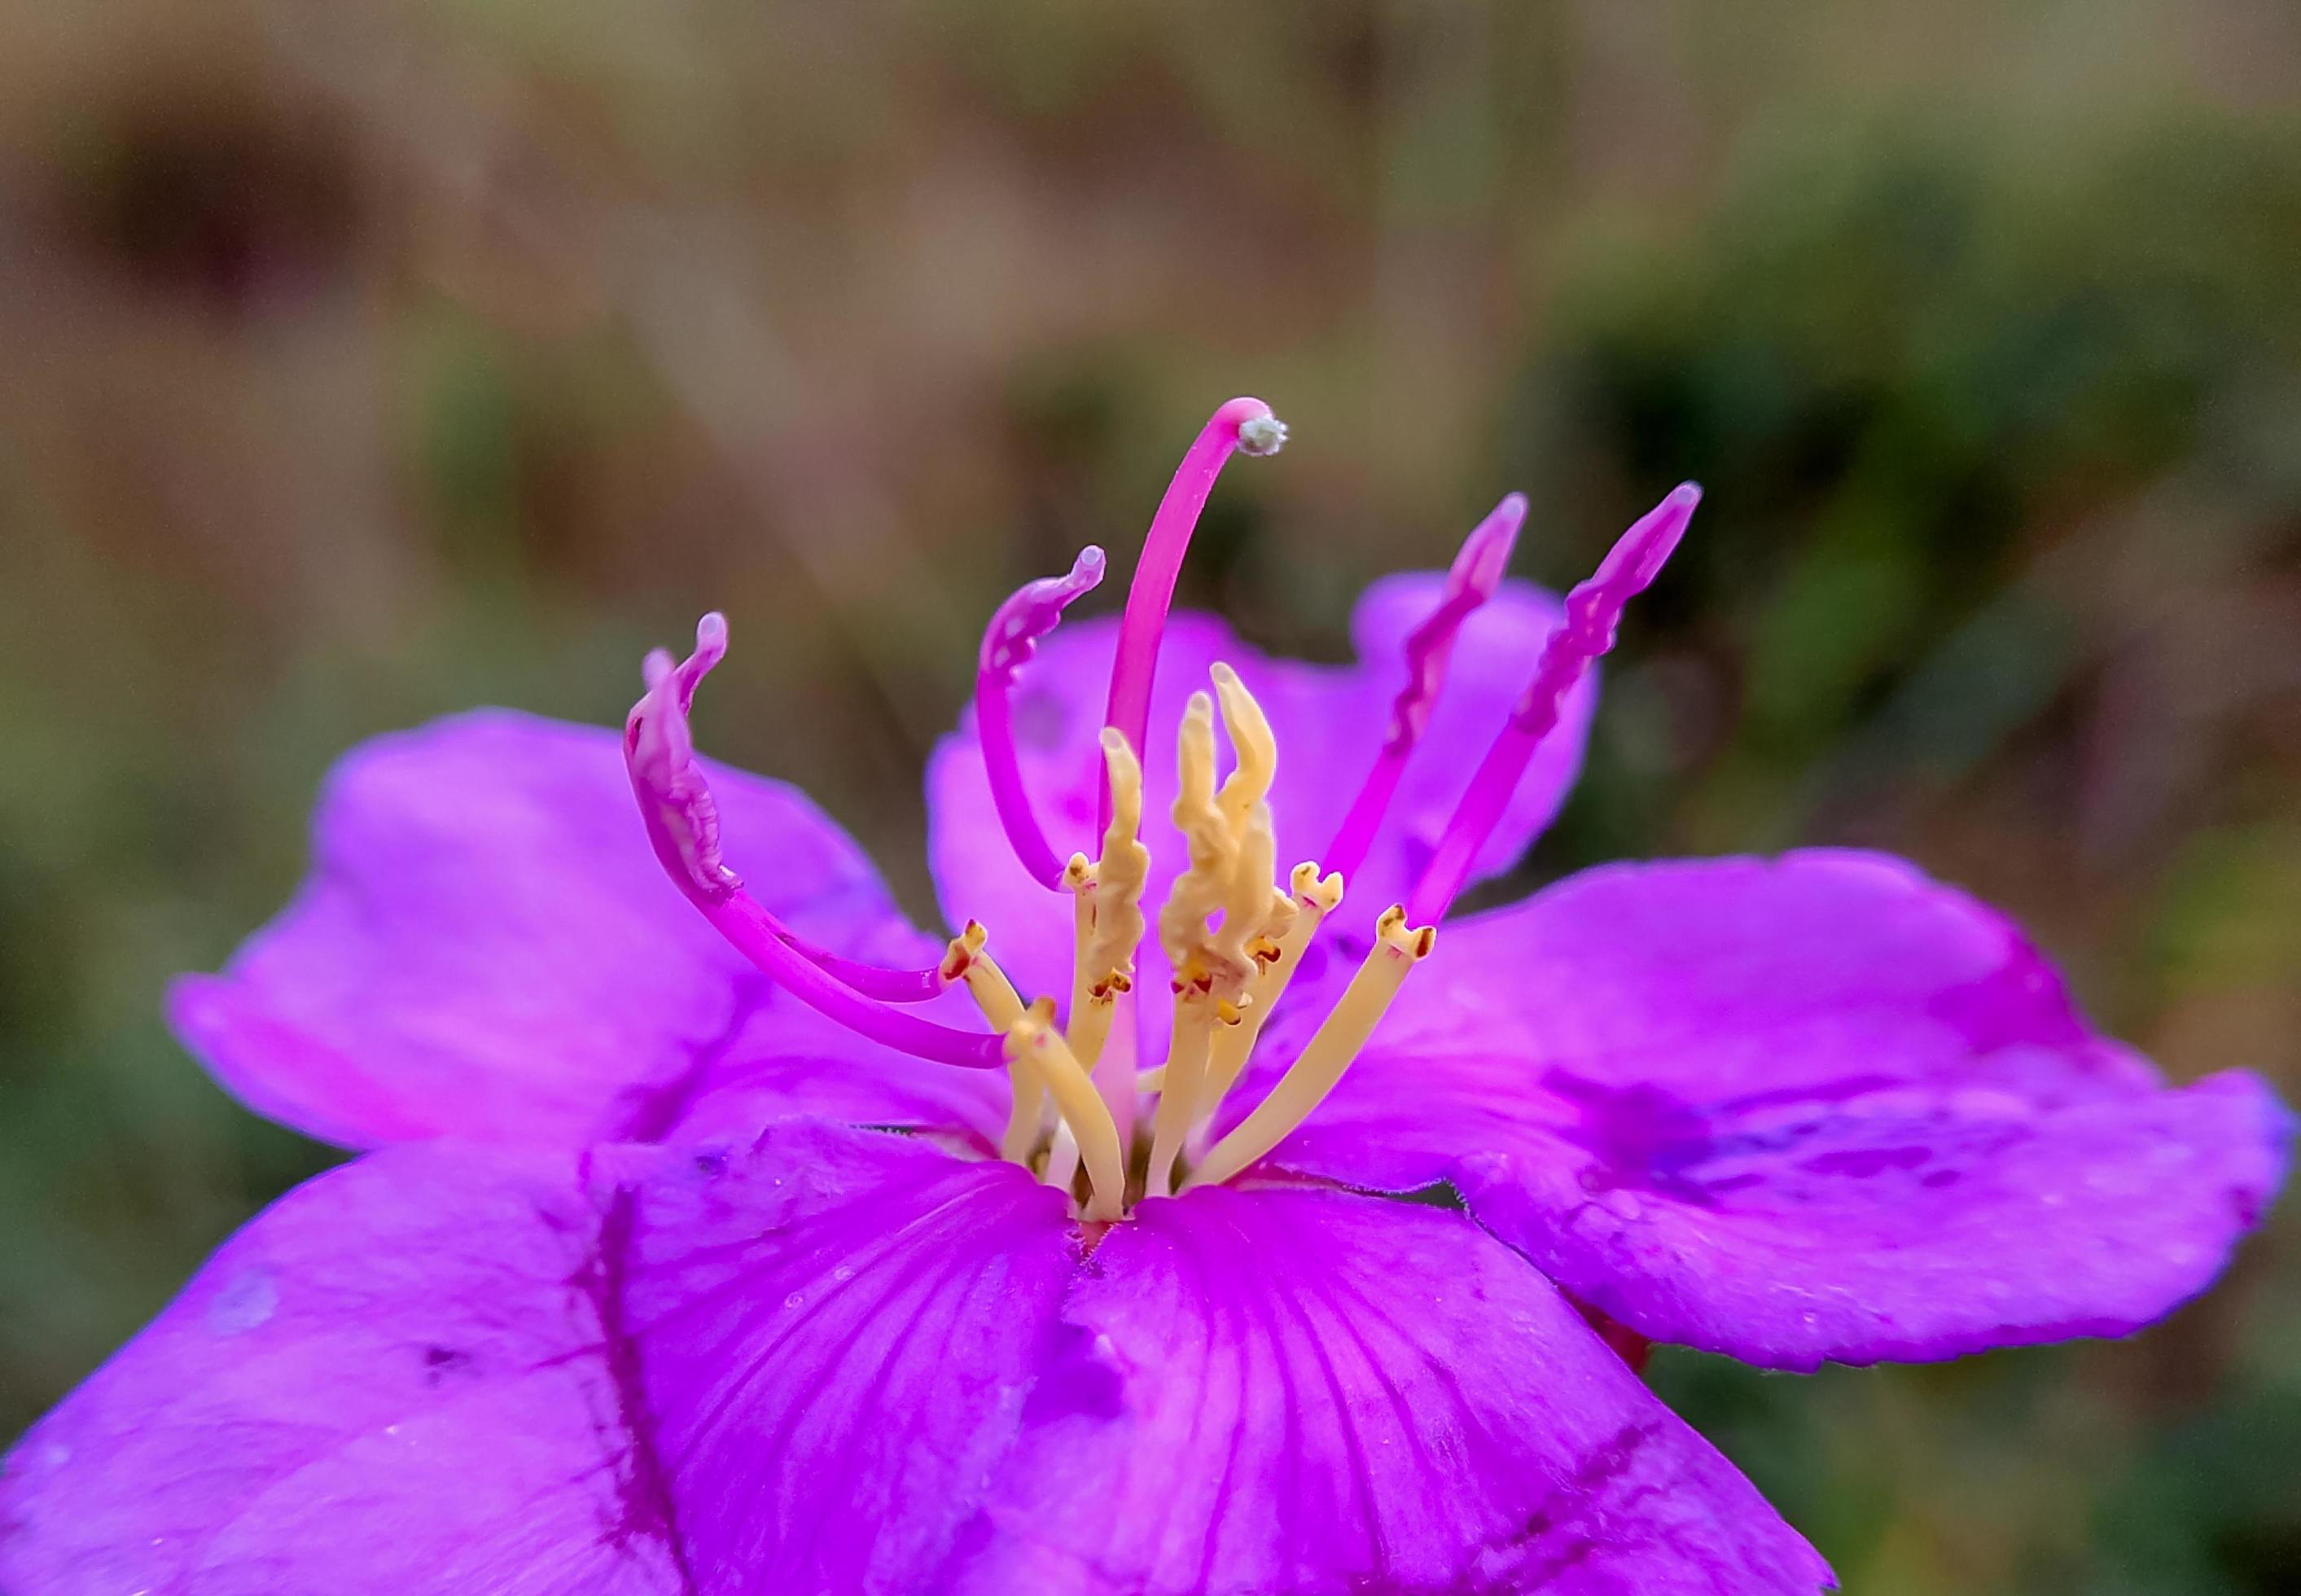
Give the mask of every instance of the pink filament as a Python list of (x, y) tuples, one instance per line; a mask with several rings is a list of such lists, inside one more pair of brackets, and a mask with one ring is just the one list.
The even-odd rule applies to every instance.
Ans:
[(1471, 780), (1430, 861), (1410, 893), (1406, 907), (1410, 924), (1436, 924), (1466, 882), (1479, 850), (1495, 828), (1537, 747), (1557, 723), (1564, 697), (1614, 642), (1617, 626), (1628, 600), (1649, 586), (1681, 538), (1702, 494), (1697, 485), (1683, 483), (1621, 536), (1589, 579), (1574, 588), (1565, 598), (1565, 620), (1545, 642), (1533, 678)]
[(1363, 862), (1434, 709), (1462, 624), (1499, 587), (1527, 507), (1522, 494), (1508, 495), (1466, 539), (1449, 571), (1438, 606), (1404, 640), (1409, 679), (1394, 700), (1381, 749), (1359, 793), (1318, 864), (1349, 881)]
[[(1224, 404), (1209, 418), (1181, 462), (1150, 524), (1124, 610), (1104, 723), (1119, 731), (1139, 758), (1145, 750), (1157, 655), (1177, 578), (1194, 529), (1223, 465), (1241, 445), (1241, 427), (1276, 422), (1269, 406), (1255, 397), (1236, 397)], [(1098, 835), (1109, 823), (1110, 798), (1106, 777), (1100, 790), (1097, 825)], [(1276, 438), (1252, 451), (1268, 454), (1276, 447)]]
[(866, 996), (834, 977), (786, 941), (774, 917), (746, 893), (737, 892), (715, 903), (696, 897), (695, 905), (728, 942), (782, 987), (831, 1020), (871, 1040), (926, 1060), (961, 1067), (988, 1069), (1004, 1065), (1002, 1037), (964, 1031), (921, 1019)]
[(652, 846), (666, 872), (701, 914), (749, 961), (807, 1005), (868, 1039), (932, 1061), (983, 1069), (1003, 1065), (1002, 1038), (934, 1024), (887, 1006), (933, 997), (944, 985), (939, 970), (898, 971), (856, 963), (814, 948), (743, 890), (741, 879), (720, 860), (716, 808), (693, 751), (688, 716), (696, 686), (726, 653), (724, 618), (714, 613), (699, 623), (695, 653), (675, 665), (665, 653), (649, 655), (645, 669), (648, 689), (626, 721), (626, 766)]
[(841, 983), (869, 998), (891, 1004), (910, 1004), (926, 1001), (941, 994), (950, 984), (942, 976), (940, 965), (914, 970), (898, 969), (857, 962), (817, 947), (798, 934), (770, 910), (741, 891), (735, 896), (751, 906), (759, 919), (782, 944)]
[(1033, 581), (1017, 591), (996, 611), (985, 632), (979, 656), (975, 698), (977, 735), (997, 814), (1015, 854), (1033, 878), (1051, 890), (1061, 890), (1065, 864), (1051, 849), (1033, 813), (1020, 770), (1014, 737), (1010, 695), (1020, 669), (1034, 656), (1038, 643), (1054, 630), (1067, 605), (1101, 582), (1106, 559), (1100, 547), (1090, 546), (1080, 553), (1067, 575)]

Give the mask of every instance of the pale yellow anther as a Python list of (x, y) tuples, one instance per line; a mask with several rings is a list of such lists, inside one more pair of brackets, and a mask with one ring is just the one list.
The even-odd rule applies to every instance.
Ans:
[(1232, 828), (1216, 801), (1216, 754), (1213, 700), (1200, 691), (1190, 698), (1177, 736), (1178, 791), (1170, 815), (1187, 846), (1188, 868), (1177, 878), (1159, 915), (1160, 941), (1178, 982), (1187, 983), (1204, 967), (1208, 940), (1207, 919), (1219, 910), (1231, 878), (1236, 847)]
[(1267, 967), (1280, 957), (1284, 940), (1291, 932), (1300, 913), (1299, 906), (1289, 893), (1274, 888), (1270, 893), (1268, 911), (1260, 933), (1248, 944), (1247, 952), (1259, 967)]
[(1324, 921), (1342, 902), (1345, 884), (1339, 874), (1329, 873), (1321, 878), (1317, 864), (1306, 862), (1296, 866), (1291, 876), (1287, 923), (1276, 933), (1268, 959), (1257, 953), (1260, 968), (1238, 1027), (1216, 1033), (1198, 1120), (1201, 1125), (1210, 1119), (1244, 1068), (1262, 1029), (1289, 986), (1309, 946), (1314, 941)]
[(1377, 940), (1339, 1001), (1271, 1093), (1234, 1129), (1216, 1144), (1190, 1176), (1184, 1189), (1219, 1182), (1233, 1177), (1275, 1148), (1318, 1107), (1365, 1045), (1414, 965), (1428, 955), (1435, 944), (1435, 929), (1407, 927), (1402, 908), (1386, 910), (1376, 928)]
[(1268, 796), (1275, 776), (1277, 747), (1266, 715), (1231, 666), (1218, 661), (1211, 669), (1224, 722), (1238, 761), (1218, 794), (1218, 802), (1236, 827)]
[(1234, 835), (1236, 843), (1222, 904), (1223, 920), (1210, 940), (1211, 964), (1226, 978), (1218, 995), (1232, 1000), (1244, 995), (1259, 968), (1252, 950), (1269, 938), (1275, 922), (1293, 920), (1292, 904), (1274, 886), (1276, 848), (1268, 806), (1259, 802), (1247, 813)]
[(961, 934), (950, 941), (939, 973), (945, 982), (961, 981), (988, 1021), (1002, 1031), (1023, 1015), (1025, 1006), (1011, 983), (986, 951), (987, 931), (979, 922), (970, 920)]
[(1052, 1094), (1058, 1110), (1074, 1137), (1088, 1174), (1090, 1194), (1083, 1216), (1091, 1221), (1116, 1220), (1123, 1210), (1125, 1171), (1122, 1151), (1110, 1110), (1055, 1026), (1052, 1000), (1040, 999), (1008, 1028), (1005, 1049), (1010, 1063), (1025, 1063)]
[[(1126, 989), (1131, 978), (1114, 967), (1096, 935), (1100, 893), (1099, 883), (1092, 869), (1084, 869), (1084, 856), (1074, 856), (1067, 878), (1075, 892), (1075, 960), (1070, 1020), (1067, 1039), (1075, 1057), (1092, 1074), (1109, 1033), (1117, 992)], [(1124, 957), (1131, 963), (1133, 949), (1129, 947)]]
[(1249, 980), (1255, 970), (1251, 948), (1282, 930), (1293, 914), (1291, 903), (1274, 888), (1276, 846), (1270, 813), (1266, 801), (1275, 777), (1277, 752), (1275, 737), (1259, 706), (1231, 667), (1219, 662), (1211, 668), (1225, 723), (1237, 756), (1237, 764), (1217, 796), (1217, 806), (1230, 823), (1234, 848), (1231, 880), (1225, 893), (1223, 926), (1215, 944), (1219, 963)]
[(1140, 904), (1147, 882), (1151, 856), (1139, 836), (1142, 808), (1142, 776), (1139, 760), (1118, 730), (1106, 727), (1100, 735), (1112, 798), (1112, 816), (1103, 839), (1101, 856), (1090, 866), (1083, 855), (1073, 856), (1065, 880), (1089, 911), (1082, 914), (1078, 965), (1092, 985), (1111, 984), (1114, 991), (1125, 990), (1134, 972), (1135, 952), (1146, 928)]
[[(1211, 670), (1223, 719), (1237, 757), (1232, 774), (1215, 790), (1214, 704), (1203, 693), (1192, 696), (1178, 735), (1178, 791), (1172, 819), (1188, 843), (1190, 867), (1177, 881), (1159, 917), (1160, 940), (1180, 982), (1204, 985), (1217, 999), (1238, 1003), (1258, 971), (1252, 949), (1284, 928), (1293, 915), (1292, 905), (1274, 888), (1275, 843), (1267, 798), (1276, 771), (1276, 744), (1265, 714), (1231, 667), (1217, 663)], [(1208, 922), (1219, 914), (1219, 928), (1209, 932)]]

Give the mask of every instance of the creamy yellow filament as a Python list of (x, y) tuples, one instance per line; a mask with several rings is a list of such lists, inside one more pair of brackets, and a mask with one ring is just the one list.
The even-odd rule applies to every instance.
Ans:
[[(1065, 883), (1075, 895), (1075, 957), (1070, 1022), (1066, 1039), (1073, 1056), (1110, 1099), (1130, 1107), (1134, 1096), (1132, 1048), (1105, 1057), (1118, 1006), (1133, 986), (1135, 953), (1146, 928), (1140, 906), (1151, 858), (1139, 834), (1143, 805), (1141, 764), (1119, 731), (1105, 727), (1100, 740), (1112, 798), (1112, 815), (1102, 841), (1101, 856), (1091, 865), (1084, 854), (1074, 854), (1066, 870)], [(1058, 1125), (1043, 1173), (1047, 1182), (1067, 1189), (1077, 1167), (1080, 1148), (1067, 1120)], [(1131, 1130), (1132, 1113), (1113, 1124)]]
[[(962, 981), (979, 1010), (992, 1027), (1003, 1033), (1023, 1016), (1025, 1008), (1010, 981), (984, 951), (988, 933), (979, 922), (970, 920), (961, 935), (950, 941), (940, 972), (944, 981)], [(1001, 1157), (1017, 1163), (1026, 1161), (1042, 1129), (1043, 1090), (1027, 1061), (1009, 1058), (1008, 1070), (1012, 1095), (1009, 1119), (1001, 1138)]]
[(1368, 1040), (1414, 965), (1428, 955), (1435, 942), (1433, 928), (1408, 929), (1402, 908), (1394, 907), (1385, 914), (1377, 927), (1377, 940), (1336, 1006), (1267, 1099), (1215, 1146), (1192, 1174), (1184, 1189), (1228, 1180), (1274, 1148), (1315, 1111)]
[(1088, 1220), (1114, 1220), (1122, 1215), (1125, 1194), (1124, 1157), (1109, 1109), (1054, 1025), (1053, 1001), (1042, 998), (1008, 1027), (1005, 1049), (1010, 1062), (1025, 1062), (1051, 1093), (1067, 1126), (1070, 1129), (1087, 1169), (1090, 1192), (1084, 1216)]
[(1217, 1032), (1197, 1123), (1201, 1127), (1210, 1120), (1243, 1071), (1263, 1027), (1292, 981), (1304, 954), (1325, 920), (1342, 902), (1345, 885), (1340, 874), (1329, 873), (1321, 880), (1317, 864), (1307, 862), (1297, 866), (1292, 875), (1290, 904), (1294, 912), (1293, 920), (1276, 937), (1252, 988), (1241, 1024)]

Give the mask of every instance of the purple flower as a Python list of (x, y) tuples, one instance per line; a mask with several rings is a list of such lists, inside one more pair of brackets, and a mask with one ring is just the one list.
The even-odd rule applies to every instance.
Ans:
[(686, 715), (727, 634), (710, 616), (689, 660), (654, 656), (624, 738), (489, 711), (369, 745), (337, 772), (319, 813), (314, 879), (223, 975), (181, 982), (171, 1013), (188, 1044), (253, 1107), (368, 1156), (292, 1193), (226, 1246), (161, 1318), (21, 1441), (0, 1483), (0, 1588), (16, 1593), (975, 1592), (1812, 1592), (1828, 1571), (1732, 1466), (1652, 1398), (1605, 1339), (1673, 1341), (1787, 1370), (2133, 1331), (2206, 1287), (2282, 1179), (2287, 1117), (2258, 1080), (2230, 1073), (2179, 1090), (2087, 1026), (2039, 955), (2001, 917), (1893, 859), (1846, 851), (1606, 867), (1510, 907), (1440, 923), (1460, 889), (1514, 862), (1561, 801), (1594, 706), (1589, 668), (1687, 525), (1697, 495), (1674, 492), (1561, 605), (1502, 576), (1525, 504), (1505, 499), (1446, 573), (1386, 579), (1360, 602), (1355, 667), (1266, 660), (1209, 618), (1167, 614), (1189, 531), (1226, 459), (1284, 440), (1266, 406), (1238, 399), (1216, 413), (1159, 507), (1121, 621), (1055, 629), (1063, 608), (1101, 577), (1100, 551), (1003, 606), (984, 640), (971, 722), (937, 750), (929, 777), (933, 867), (957, 939), (913, 931), (851, 842), (794, 791), (698, 759)]

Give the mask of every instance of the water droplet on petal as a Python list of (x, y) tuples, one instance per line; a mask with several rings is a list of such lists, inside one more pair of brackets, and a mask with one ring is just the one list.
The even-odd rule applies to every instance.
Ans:
[(254, 1267), (236, 1276), (217, 1292), (208, 1304), (205, 1316), (209, 1330), (220, 1336), (238, 1335), (258, 1328), (269, 1321), (279, 1303), (279, 1287), (270, 1271)]

